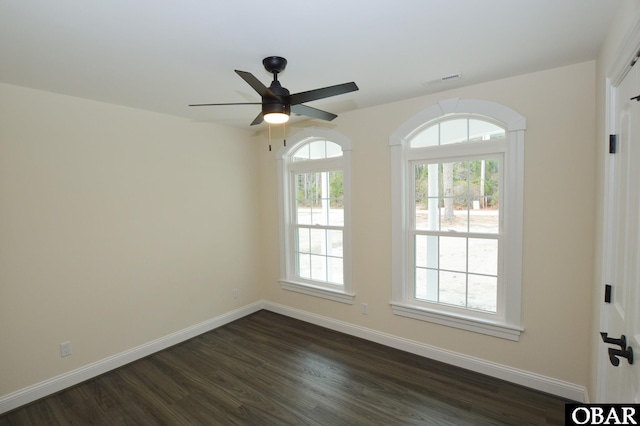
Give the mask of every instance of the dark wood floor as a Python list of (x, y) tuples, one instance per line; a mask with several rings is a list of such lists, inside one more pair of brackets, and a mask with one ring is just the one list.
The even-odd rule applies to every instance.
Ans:
[(267, 311), (254, 314), (76, 386), (0, 416), (0, 425), (278, 425), (526, 425), (563, 425), (565, 400), (296, 320)]

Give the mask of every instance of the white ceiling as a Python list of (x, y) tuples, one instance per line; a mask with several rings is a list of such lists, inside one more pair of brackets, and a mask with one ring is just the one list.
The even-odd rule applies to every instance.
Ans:
[[(331, 0), (315, 1), (293, 0), (233, 0), (0, 0), (0, 78), (2, 82), (232, 126), (245, 128), (260, 111), (259, 105), (188, 108), (190, 103), (239, 102), (260, 102), (260, 97), (233, 70), (249, 71), (268, 86), (272, 78), (260, 62), (267, 56), (284, 56), (288, 61), (287, 69), (278, 79), (293, 93), (351, 81), (358, 83), (359, 91), (307, 104), (337, 114), (348, 111), (472, 84), (594, 59), (621, 0)], [(463, 73), (460, 80), (428, 85), (423, 83), (454, 73)]]

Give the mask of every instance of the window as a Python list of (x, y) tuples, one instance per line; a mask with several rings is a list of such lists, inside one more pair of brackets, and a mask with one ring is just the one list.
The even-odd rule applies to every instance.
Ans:
[(465, 329), (517, 341), (522, 330), (520, 316), (522, 229), (522, 214), (524, 118), (508, 108), (489, 102), (454, 99), (442, 102), (410, 119), (391, 138), (392, 155), (393, 227), (393, 288), (392, 305), (395, 314)]
[(353, 303), (354, 296), (351, 289), (350, 244), (350, 142), (336, 132), (316, 129), (305, 129), (297, 135), (288, 148), (283, 148), (278, 154), (281, 201), (280, 205), (281, 235), (281, 284), (284, 289), (346, 303)]

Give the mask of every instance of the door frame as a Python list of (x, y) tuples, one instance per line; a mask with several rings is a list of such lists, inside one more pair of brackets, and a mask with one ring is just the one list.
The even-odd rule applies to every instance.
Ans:
[[(599, 280), (597, 286), (598, 290), (596, 304), (597, 308), (596, 313), (599, 318), (598, 324), (599, 330), (594, 330), (594, 346), (593, 350), (597, 352), (596, 402), (605, 401), (607, 370), (609, 359), (605, 351), (600, 350), (600, 339), (597, 331), (609, 329), (609, 311), (612, 307), (605, 305), (603, 298), (606, 284), (611, 272), (611, 256), (607, 249), (611, 244), (613, 231), (612, 222), (613, 188), (613, 157), (605, 150), (603, 178), (603, 207), (601, 243), (602, 247), (599, 260), (601, 264)], [(596, 149), (608, 146), (609, 135), (616, 132), (616, 89), (630, 70), (635, 61), (640, 61), (640, 20), (637, 20), (632, 28), (623, 40), (612, 65), (605, 76), (605, 119), (604, 128), (605, 134), (598, 138), (603, 146)]]

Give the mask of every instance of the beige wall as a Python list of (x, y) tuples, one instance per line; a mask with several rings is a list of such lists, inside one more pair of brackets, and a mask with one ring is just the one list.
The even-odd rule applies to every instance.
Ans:
[(607, 106), (606, 89), (606, 80), (610, 72), (628, 37), (640, 20), (640, 2), (633, 0), (626, 0), (621, 3), (620, 9), (599, 54), (597, 61), (596, 80), (597, 84), (596, 97), (597, 112), (596, 131), (596, 156), (594, 166), (595, 177), (596, 215), (594, 263), (593, 300), (591, 330), (590, 336), (592, 340), (591, 346), (588, 390), (591, 401), (596, 401), (597, 393), (598, 358), (601, 350), (599, 331), (600, 331), (600, 309), (602, 305), (602, 260), (604, 248), (602, 244), (604, 212), (604, 167), (608, 157), (608, 136), (609, 130), (606, 123)]
[[(475, 357), (581, 385), (587, 383), (593, 252), (594, 204), (593, 190), (595, 183), (593, 172), (595, 127), (595, 61), (520, 76), (344, 114), (330, 124), (353, 142), (353, 269), (355, 302), (352, 306), (281, 290), (278, 281), (278, 256), (276, 164), (272, 154), (265, 149), (260, 150), (263, 216), (266, 298), (277, 303)], [(525, 147), (525, 195), (523, 287), (523, 322), (525, 329), (519, 343), (393, 315), (389, 303), (391, 296), (391, 193), (389, 135), (413, 115), (439, 101), (455, 97), (483, 99), (503, 104), (525, 116), (527, 120)], [(369, 304), (369, 316), (360, 314), (360, 303)]]
[[(248, 132), (117, 106), (0, 84), (0, 392), (1, 396), (137, 346), (261, 299), (258, 283), (259, 269), (257, 182), (257, 148)], [(73, 356), (60, 358), (59, 342), (72, 341)], [(232, 288), (239, 288), (239, 299), (232, 300)]]

